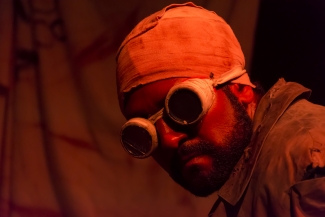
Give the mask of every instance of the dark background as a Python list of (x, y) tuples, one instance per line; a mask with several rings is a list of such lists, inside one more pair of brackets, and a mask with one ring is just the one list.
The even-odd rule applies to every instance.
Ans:
[(252, 80), (261, 82), (262, 85), (267, 91), (281, 76), (287, 81), (294, 81), (302, 84), (313, 91), (310, 100), (315, 103), (325, 105), (325, 42), (325, 0), (262, 0), (260, 4), (259, 16), (256, 29), (255, 42), (252, 61), (251, 72)]

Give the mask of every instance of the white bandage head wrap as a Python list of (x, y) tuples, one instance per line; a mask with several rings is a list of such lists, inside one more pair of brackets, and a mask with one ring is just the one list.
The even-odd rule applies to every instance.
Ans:
[(125, 94), (134, 88), (145, 84), (164, 79), (182, 77), (212, 79), (214, 86), (227, 82), (238, 83), (248, 85), (255, 87), (250, 81), (245, 69), (245, 60), (240, 46), (233, 32), (229, 26), (223, 19), (213, 12), (197, 6), (192, 3), (186, 3), (184, 4), (172, 4), (142, 20), (131, 32), (125, 39), (119, 48), (116, 59), (117, 61), (117, 73), (116, 77), (117, 83), (118, 95), (121, 111), (124, 112)]

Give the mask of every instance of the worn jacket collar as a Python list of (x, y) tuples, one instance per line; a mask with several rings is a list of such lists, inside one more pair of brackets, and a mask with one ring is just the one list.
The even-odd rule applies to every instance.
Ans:
[(217, 193), (219, 197), (220, 197), (232, 205), (234, 205), (239, 201), (249, 182), (261, 150), (264, 142), (270, 131), (284, 112), (294, 100), (302, 98), (308, 98), (311, 92), (312, 91), (297, 83), (291, 82), (287, 82), (281, 78), (262, 98), (258, 105), (254, 116), (253, 125), (253, 133), (250, 144), (246, 148), (241, 158), (234, 168), (232, 173), (227, 181)]

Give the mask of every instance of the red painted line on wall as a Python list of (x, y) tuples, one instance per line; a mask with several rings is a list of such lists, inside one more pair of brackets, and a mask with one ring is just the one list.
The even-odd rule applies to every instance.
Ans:
[(66, 142), (70, 144), (71, 145), (82, 148), (88, 149), (92, 149), (92, 150), (96, 149), (91, 143), (78, 139), (64, 135), (56, 134), (49, 132), (49, 134), (53, 137)]
[(69, 136), (55, 133), (49, 130), (48, 129), (45, 125), (46, 124), (37, 123), (39, 124), (33, 124), (33, 126), (38, 127), (39, 127), (49, 135), (49, 136), (63, 141), (66, 142), (71, 145), (74, 146), (82, 148), (91, 150), (95, 150), (97, 149), (95, 145), (92, 143), (79, 139)]
[(75, 63), (80, 67), (91, 64), (91, 63), (99, 61), (107, 57), (113, 52), (114, 52), (116, 48), (116, 45), (114, 45), (113, 40), (109, 40), (108, 32), (105, 32), (92, 42), (86, 47), (77, 54), (75, 58)]

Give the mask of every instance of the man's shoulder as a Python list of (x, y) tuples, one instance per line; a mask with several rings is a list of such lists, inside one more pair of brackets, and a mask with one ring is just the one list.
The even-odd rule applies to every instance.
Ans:
[(287, 148), (296, 148), (297, 145), (306, 146), (305, 148), (310, 148), (311, 143), (315, 140), (317, 140), (325, 145), (325, 107), (320, 105), (314, 104), (310, 102), (305, 99), (301, 99), (294, 102), (288, 107), (274, 124), (268, 135), (269, 139), (267, 140), (272, 143), (278, 144)]
[(311, 91), (311, 90), (295, 82), (287, 82), (283, 79), (279, 79), (279, 81), (264, 95), (259, 104), (254, 117), (254, 130), (260, 125), (264, 125), (266, 131), (275, 130), (279, 129), (286, 132), (295, 130), (300, 132), (302, 134), (313, 128), (325, 131), (325, 107), (320, 105), (314, 104), (308, 101)]
[(295, 181), (297, 181), (303, 176), (307, 166), (313, 163), (313, 150), (323, 154), (320, 156), (325, 163), (325, 107), (310, 102), (305, 99), (301, 99), (292, 103), (284, 112), (269, 132), (267, 137), (265, 138), (264, 147), (262, 151), (262, 156), (266, 153), (269, 155), (277, 156), (279, 165), (281, 163), (286, 164), (291, 161), (290, 165), (295, 165), (292, 173), (296, 175)]
[(275, 127), (284, 130), (293, 130), (297, 131), (297, 135), (301, 134), (302, 135), (312, 132), (317, 133), (315, 132), (323, 133), (321, 136), (325, 137), (325, 107), (320, 105), (314, 104), (310, 102), (305, 99), (301, 99), (292, 103), (286, 110), (278, 121)]

